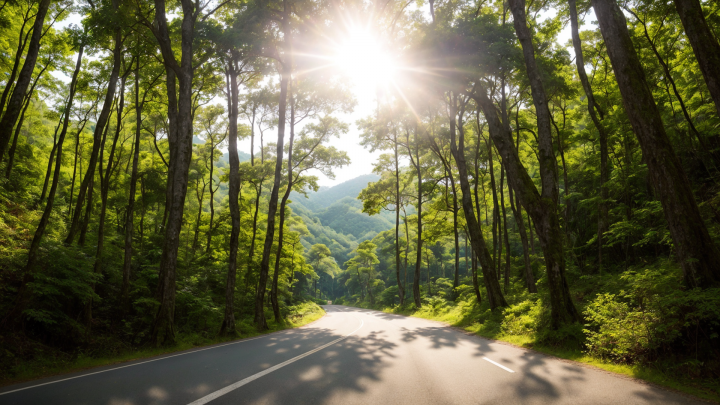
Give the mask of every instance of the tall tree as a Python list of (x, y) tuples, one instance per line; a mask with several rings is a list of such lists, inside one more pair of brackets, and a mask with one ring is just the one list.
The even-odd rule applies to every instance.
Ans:
[(701, 216), (687, 177), (665, 131), (661, 116), (645, 77), (645, 73), (636, 52), (627, 28), (626, 18), (614, 0), (593, 0), (592, 4), (596, 14), (623, 100), (624, 107), (643, 152), (643, 160), (648, 166), (650, 182), (661, 202), (674, 244), (675, 250), (683, 270), (685, 282), (688, 286), (705, 288), (720, 285), (720, 268), (717, 264), (720, 260), (720, 256)]
[[(557, 209), (558, 199), (558, 185), (557, 164), (554, 153), (551, 128), (551, 117), (548, 105), (548, 100), (536, 61), (532, 38), (526, 19), (525, 0), (508, 0), (514, 19), (515, 30), (522, 47), (526, 71), (528, 76), (537, 119), (540, 174), (542, 187), (541, 196), (542, 203), (536, 212), (538, 219), (534, 222), (540, 236), (546, 263), (551, 299), (551, 315), (553, 327), (558, 327), (562, 324), (580, 321), (580, 316), (571, 298), (565, 274), (565, 265), (563, 237), (560, 227)], [(509, 130), (509, 123), (505, 119), (503, 133), (507, 136), (502, 139), (511, 141), (508, 146), (512, 149), (512, 136)], [(518, 194), (524, 207), (528, 209), (529, 201), (523, 201), (528, 190), (515, 189)], [(505, 161), (506, 156), (503, 154), (503, 162), (508, 173), (508, 180), (512, 175), (509, 166)]]
[[(32, 29), (32, 34), (23, 66), (19, 74), (6, 108), (0, 120), (0, 162), (1, 162), (11, 138), (14, 127), (22, 108), (23, 102), (30, 84), (40, 49), (40, 43), (43, 33), (44, 22), (51, 2), (51, 0), (40, 0)], [(6, 88), (11, 84), (8, 81)], [(0, 105), (0, 109), (4, 106)]]
[(720, 114), (720, 45), (710, 29), (704, 16), (701, 4), (699, 0), (673, 0), (679, 15), (687, 37), (693, 49), (695, 55), (711, 96), (715, 105), (719, 116)]

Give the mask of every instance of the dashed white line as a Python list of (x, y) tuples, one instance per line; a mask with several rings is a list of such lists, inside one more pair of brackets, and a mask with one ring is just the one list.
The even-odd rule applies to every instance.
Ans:
[(511, 373), (512, 373), (516, 372), (486, 357), (483, 357), (483, 359)]
[(354, 331), (331, 342), (281, 363), (253, 375), (216, 391), (187, 405), (203, 405), (251, 382), (299, 360), (337, 343), (347, 338), (352, 335), (363, 327), (364, 321), (361, 320), (361, 325)]

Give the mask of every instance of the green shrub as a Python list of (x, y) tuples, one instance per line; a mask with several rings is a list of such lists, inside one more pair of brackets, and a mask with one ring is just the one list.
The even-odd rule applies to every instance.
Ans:
[(713, 358), (713, 352), (720, 344), (718, 336), (720, 329), (720, 288), (684, 290), (679, 287), (682, 283), (678, 272), (666, 265), (659, 268), (625, 272), (620, 278), (628, 286), (617, 294), (604, 293), (597, 296), (587, 307), (584, 312), (586, 320), (587, 352), (591, 355), (621, 363), (646, 363), (656, 360), (663, 353), (673, 353), (680, 358), (684, 358), (683, 363), (690, 367), (688, 355), (698, 361), (704, 357)]
[(542, 300), (538, 299), (536, 300), (526, 300), (510, 306), (504, 310), (504, 319), (501, 328), (503, 333), (511, 335), (531, 335), (538, 331), (541, 321), (543, 310)]

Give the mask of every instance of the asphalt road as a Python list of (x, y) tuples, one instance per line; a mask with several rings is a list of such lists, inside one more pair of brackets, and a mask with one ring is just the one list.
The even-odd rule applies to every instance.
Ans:
[(123, 405), (148, 404), (331, 404), (335, 405), (374, 404), (692, 404), (704, 402), (602, 371), (465, 334), (432, 321), (340, 306), (326, 306), (327, 316), (307, 326), (228, 344), (29, 382), (0, 389), (0, 404), (90, 404)]

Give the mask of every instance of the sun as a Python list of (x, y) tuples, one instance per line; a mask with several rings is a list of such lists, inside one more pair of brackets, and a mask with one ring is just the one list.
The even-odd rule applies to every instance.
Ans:
[(365, 27), (350, 27), (345, 37), (339, 40), (333, 56), (333, 61), (342, 74), (354, 83), (357, 90), (365, 92), (376, 92), (379, 86), (387, 86), (393, 81), (398, 68), (396, 59), (387, 51), (380, 40), (375, 36), (371, 30)]

